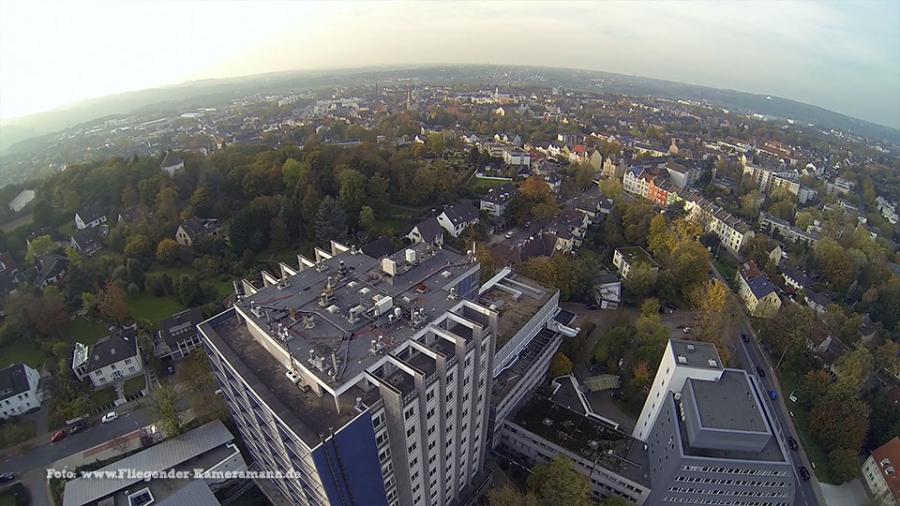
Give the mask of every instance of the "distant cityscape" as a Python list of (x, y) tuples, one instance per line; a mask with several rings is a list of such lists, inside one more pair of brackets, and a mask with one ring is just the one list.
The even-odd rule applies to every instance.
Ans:
[[(0, 294), (3, 298), (0, 376), (0, 493), (63, 506), (178, 504), (368, 505), (583, 504), (833, 505), (847, 497), (873, 504), (900, 504), (900, 258), (897, 254), (900, 147), (889, 141), (759, 113), (733, 111), (702, 98), (683, 99), (609, 92), (601, 80), (577, 88), (531, 70), (514, 81), (512, 70), (450, 83), (379, 72), (377, 81), (353, 74), (343, 86), (299, 86), (273, 93), (250, 92), (201, 106), (171, 104), (105, 117), (18, 144), (5, 155), (0, 266)], [(125, 468), (153, 472), (200, 470), (195, 479), (48, 477), (44, 470), (113, 471)]]

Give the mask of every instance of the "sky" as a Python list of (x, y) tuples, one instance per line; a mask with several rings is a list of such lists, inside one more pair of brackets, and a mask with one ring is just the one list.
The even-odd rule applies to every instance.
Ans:
[(900, 128), (900, 1), (852, 2), (761, 1), (559, 2), (396, 2), (380, 1), (348, 2), (123, 0), (49, 2), (40, 0), (5, 0), (0, 3), (0, 118), (20, 117), (89, 98), (201, 79), (240, 76), (274, 71), (357, 67), (371, 65), (451, 63), (518, 64), (592, 69), (779, 96), (804, 102), (884, 125)]

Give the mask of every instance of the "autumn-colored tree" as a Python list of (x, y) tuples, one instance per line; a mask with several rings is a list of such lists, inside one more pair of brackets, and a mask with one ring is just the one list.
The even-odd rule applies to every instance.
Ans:
[(628, 276), (623, 282), (623, 286), (627, 294), (638, 298), (642, 298), (651, 293), (656, 284), (658, 275), (656, 270), (646, 263), (640, 262), (629, 269)]
[(178, 261), (180, 246), (174, 239), (168, 238), (164, 238), (157, 244), (156, 251), (156, 256), (157, 260), (166, 265), (171, 265)]
[(798, 403), (807, 408), (810, 408), (817, 404), (825, 398), (833, 381), (829, 373), (823, 369), (816, 370), (807, 372), (802, 381), (797, 392), (798, 399)]
[(102, 315), (117, 323), (124, 323), (128, 317), (129, 313), (127, 302), (127, 296), (124, 290), (118, 285), (110, 281), (100, 293), (98, 299), (98, 308)]
[(854, 392), (842, 392), (833, 388), (825, 401), (813, 406), (809, 414), (809, 427), (812, 434), (828, 452), (838, 448), (845, 448), (857, 451), (861, 448), (868, 430), (870, 409), (866, 402), (858, 398)]
[(586, 476), (574, 470), (571, 461), (563, 456), (558, 456), (548, 463), (535, 465), (528, 479), (529, 489), (537, 496), (539, 504), (546, 505), (590, 506), (592, 502), (591, 497), (591, 486)]
[(363, 206), (360, 211), (359, 218), (359, 224), (364, 230), (368, 231), (372, 231), (376, 222), (375, 217), (374, 210), (369, 206)]
[(549, 185), (543, 180), (536, 176), (532, 176), (523, 181), (519, 188), (519, 194), (526, 199), (533, 201), (541, 201), (546, 199), (551, 196), (551, 191)]
[(509, 484), (507, 484), (502, 487), (491, 489), (488, 494), (488, 504), (491, 506), (539, 506), (536, 496), (530, 492), (526, 493), (522, 493)]
[(652, 372), (648, 363), (644, 360), (639, 360), (632, 369), (632, 383), (634, 387), (641, 391), (648, 391), (653, 378), (652, 377)]
[(838, 292), (845, 292), (856, 276), (855, 267), (846, 250), (838, 244), (835, 240), (825, 237), (816, 244), (814, 251), (816, 260), (823, 272), (830, 288)]
[(552, 359), (549, 369), (550, 376), (554, 378), (565, 375), (571, 374), (573, 370), (573, 365), (568, 356), (560, 352), (557, 352)]
[(866, 347), (860, 347), (849, 352), (839, 357), (835, 364), (835, 368), (838, 375), (838, 382), (844, 384), (854, 391), (858, 391), (863, 386), (870, 376), (873, 371), (875, 362), (871, 352)]
[(722, 358), (727, 361), (725, 356), (729, 347), (727, 341), (730, 336), (734, 335), (740, 320), (740, 308), (731, 290), (722, 282), (718, 280), (711, 280), (704, 285), (702, 297), (699, 302), (694, 331), (694, 337), (702, 341), (715, 344)]

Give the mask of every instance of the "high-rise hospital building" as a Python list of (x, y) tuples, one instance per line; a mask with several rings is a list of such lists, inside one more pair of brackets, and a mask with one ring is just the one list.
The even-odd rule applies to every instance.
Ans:
[[(558, 293), (505, 269), (480, 285), (480, 267), (471, 254), (464, 256), (423, 243), (377, 259), (333, 241), (330, 252), (317, 248), (315, 261), (299, 255), (298, 268), (281, 263), (279, 276), (264, 272), (262, 288), (245, 281), (236, 285), (237, 299), (233, 307), (199, 325), (203, 343), (234, 420), (259, 470), (290, 473), (287, 479), (265, 480), (264, 490), (276, 503), (304, 505), (440, 505), (461, 503), (483, 484), (485, 457), (498, 409), (492, 409), (491, 396), (494, 377), (512, 384), (502, 390), (506, 406), (521, 400), (538, 382), (524, 380), (545, 375), (549, 355), (559, 346), (560, 336), (577, 332), (559, 319)], [(507, 371), (528, 364), (511, 383)], [(542, 360), (523, 360), (539, 348)]]

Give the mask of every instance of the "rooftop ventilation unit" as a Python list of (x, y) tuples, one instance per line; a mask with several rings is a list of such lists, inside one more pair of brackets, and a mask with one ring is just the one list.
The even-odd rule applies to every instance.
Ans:
[(412, 249), (406, 249), (405, 252), (405, 256), (406, 262), (410, 264), (414, 264), (415, 263), (417, 258), (416, 255), (416, 251)]
[(692, 344), (688, 344), (687, 347), (686, 346), (688, 352), (692, 352), (695, 351), (695, 346)]
[(384, 258), (382, 261), (382, 271), (386, 274), (392, 276), (396, 276), (397, 272), (397, 267), (395, 261), (389, 258)]
[(679, 355), (677, 358), (679, 364), (687, 364), (687, 360), (686, 357)]
[(716, 360), (712, 359), (711, 358), (708, 362), (709, 367), (714, 368), (718, 368), (718, 364)]

